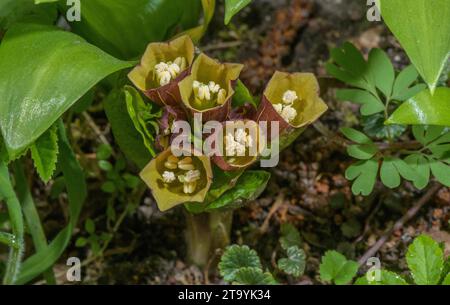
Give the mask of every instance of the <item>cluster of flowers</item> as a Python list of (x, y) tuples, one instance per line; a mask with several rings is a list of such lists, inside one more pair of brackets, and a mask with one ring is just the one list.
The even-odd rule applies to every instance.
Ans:
[[(141, 172), (141, 177), (151, 189), (160, 209), (165, 210), (185, 202), (203, 202), (212, 182), (214, 165), (224, 171), (243, 170), (256, 161), (259, 155), (249, 154), (256, 146), (258, 153), (263, 145), (271, 145), (271, 136), (268, 131), (261, 132), (258, 122), (278, 122), (279, 129), (278, 140), (287, 137), (296, 130), (302, 129), (316, 120), (326, 111), (327, 107), (319, 96), (319, 85), (314, 75), (309, 73), (291, 73), (275, 72), (264, 92), (257, 110), (250, 102), (235, 108), (232, 103), (236, 83), (243, 68), (242, 64), (221, 63), (202, 53), (195, 58), (195, 48), (189, 36), (182, 36), (167, 43), (150, 43), (140, 62), (129, 74), (129, 78), (137, 88), (143, 92), (149, 99), (163, 108), (163, 115), (160, 122), (160, 133), (157, 138), (161, 151)], [(221, 122), (227, 131), (218, 142), (225, 147), (225, 156), (213, 156), (193, 153), (169, 146), (173, 137), (171, 126), (177, 120), (191, 121), (195, 114), (202, 114), (202, 122), (213, 121)], [(229, 125), (234, 126), (229, 133)]]

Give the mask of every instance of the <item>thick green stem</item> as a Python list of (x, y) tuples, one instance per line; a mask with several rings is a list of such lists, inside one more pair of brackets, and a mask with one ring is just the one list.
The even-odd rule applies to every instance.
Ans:
[[(16, 187), (19, 200), (22, 205), (22, 209), (27, 226), (32, 237), (36, 252), (43, 251), (48, 247), (47, 239), (37, 210), (33, 199), (30, 190), (23, 167), (20, 160), (16, 160), (14, 164), (16, 183)], [(57, 283), (51, 266), (47, 271), (44, 272), (44, 277), (47, 283), (53, 285)]]
[(12, 231), (14, 237), (11, 241), (13, 247), (10, 247), (10, 251), (9, 258), (3, 281), (4, 284), (14, 284), (17, 278), (20, 268), (24, 245), (23, 242), (24, 230), (23, 217), (19, 201), (15, 193), (9, 177), (9, 172), (7, 166), (2, 162), (0, 162), (0, 193), (6, 202)]
[(232, 219), (232, 211), (228, 212), (216, 212), (197, 214), (193, 214), (186, 212), (187, 229), (186, 231), (187, 253), (187, 261), (198, 266), (203, 267), (207, 266), (212, 255), (216, 249), (222, 249), (230, 243), (230, 239)]

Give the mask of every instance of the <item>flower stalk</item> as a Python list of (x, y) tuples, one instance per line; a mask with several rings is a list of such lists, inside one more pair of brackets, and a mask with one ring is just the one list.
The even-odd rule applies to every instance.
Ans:
[(185, 235), (187, 246), (187, 261), (200, 267), (207, 267), (217, 249), (224, 249), (230, 242), (232, 219), (233, 214), (231, 210), (226, 212), (214, 212), (197, 214), (185, 213), (187, 226)]

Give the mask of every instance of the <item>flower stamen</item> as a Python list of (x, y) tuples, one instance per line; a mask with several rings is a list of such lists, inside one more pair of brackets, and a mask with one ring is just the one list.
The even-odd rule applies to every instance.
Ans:
[(182, 170), (194, 170), (195, 168), (193, 164), (192, 163), (192, 158), (188, 157), (187, 157), (182, 160), (178, 162), (178, 168)]
[(174, 172), (168, 171), (164, 171), (162, 175), (163, 180), (165, 183), (169, 183), (169, 184), (175, 181), (176, 180), (176, 176), (175, 176)]
[(177, 162), (178, 164), (178, 158), (172, 155), (170, 156), (169, 156), (164, 164), (165, 167), (173, 170), (178, 168)]
[(161, 87), (168, 84), (179, 75), (182, 71), (186, 69), (186, 59), (183, 57), (177, 57), (172, 63), (171, 61), (165, 62), (161, 62), (155, 65), (155, 71), (156, 79)]
[(283, 95), (282, 99), (284, 104), (288, 105), (292, 105), (298, 98), (298, 97), (295, 91), (289, 90), (287, 90)]
[(287, 90), (283, 95), (282, 99), (282, 103), (274, 104), (273, 105), (274, 108), (277, 112), (283, 119), (289, 123), (291, 123), (297, 116), (297, 111), (293, 106), (294, 102), (295, 102), (299, 99), (295, 91), (289, 90)]
[(253, 147), (253, 140), (250, 134), (249, 134), (242, 128), (238, 128), (233, 135), (233, 133), (228, 133), (225, 137), (225, 144), (226, 156), (245, 156), (247, 148)]
[(197, 181), (201, 178), (201, 174), (199, 170), (196, 170), (191, 157), (186, 157), (180, 160), (176, 157), (174, 155), (170, 155), (165, 162), (164, 165), (167, 169), (175, 170), (178, 169), (178, 173), (171, 171), (164, 171), (162, 175), (162, 179), (165, 183), (170, 184), (178, 180), (183, 186), (183, 192), (186, 194), (191, 194), (196, 191), (197, 185)]
[(192, 194), (195, 190), (197, 186), (197, 182), (200, 178), (200, 171), (196, 170), (189, 170), (189, 171), (184, 174), (185, 175), (180, 175), (179, 174), (178, 179), (182, 184), (183, 182), (183, 192), (187, 194)]
[(217, 105), (224, 105), (226, 98), (226, 90), (221, 88), (219, 84), (218, 84), (213, 81), (211, 81), (207, 84), (194, 80), (193, 85), (193, 89), (195, 97), (200, 103), (216, 99)]

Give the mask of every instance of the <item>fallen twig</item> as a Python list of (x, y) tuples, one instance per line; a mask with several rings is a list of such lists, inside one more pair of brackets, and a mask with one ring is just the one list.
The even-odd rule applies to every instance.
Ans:
[(406, 214), (401, 217), (394, 225), (381, 236), (378, 240), (358, 261), (359, 265), (362, 266), (369, 258), (374, 256), (383, 245), (389, 238), (393, 232), (403, 227), (403, 225), (411, 219), (421, 208), (424, 205), (438, 192), (441, 187), (441, 184), (434, 183), (428, 190), (406, 213)]
[[(353, 144), (353, 142), (341, 136), (340, 132), (334, 132), (332, 131), (320, 121), (316, 121), (313, 126), (318, 132), (324, 136), (329, 140), (343, 147), (347, 147), (349, 145)], [(414, 150), (418, 150), (423, 146), (417, 141), (408, 141), (406, 142), (393, 143), (381, 142), (376, 142), (374, 143), (380, 151), (391, 151)]]
[(223, 49), (231, 48), (240, 46), (242, 43), (242, 41), (238, 40), (237, 41), (223, 42), (215, 44), (205, 46), (201, 48), (204, 52), (216, 50)]
[(259, 233), (262, 235), (266, 233), (269, 227), (269, 224), (270, 220), (275, 213), (281, 206), (284, 202), (284, 196), (281, 194), (280, 194), (275, 201), (275, 202), (271, 208), (266, 218), (263, 223), (259, 229)]
[(89, 114), (86, 111), (82, 113), (82, 114), (88, 124), (94, 132), (99, 138), (102, 143), (107, 145), (109, 146), (111, 145), (104, 135), (101, 131), (99, 127), (97, 126), (95, 122)]
[(353, 243), (358, 243), (363, 240), (367, 233), (369, 232), (370, 228), (370, 223), (377, 213), (381, 207), (383, 198), (379, 198), (379, 194), (382, 188), (379, 184), (378, 184), (374, 192), (370, 195), (372, 196), (368, 198), (371, 206), (375, 201), (374, 207), (373, 207), (365, 221), (364, 228), (362, 234), (358, 237), (356, 239)]

